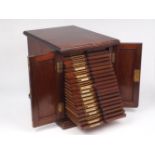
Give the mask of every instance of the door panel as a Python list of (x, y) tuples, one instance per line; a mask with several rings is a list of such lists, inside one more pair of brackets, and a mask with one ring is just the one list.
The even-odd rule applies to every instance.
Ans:
[(139, 94), (140, 76), (141, 60), (141, 56), (142, 44), (140, 43), (122, 43), (116, 48), (115, 63), (116, 73), (117, 75), (120, 88), (121, 95), (124, 102), (124, 106), (127, 107), (137, 107), (138, 105)]
[(56, 84), (56, 76), (54, 57), (55, 57), (53, 53), (50, 52), (50, 53), (43, 55), (39, 56), (29, 57), (29, 62), (30, 82), (30, 94), (32, 106), (32, 110), (33, 126), (35, 127), (46, 124), (50, 123), (56, 120), (56, 112), (57, 114), (56, 106), (57, 102), (56, 101), (56, 90), (55, 92)]

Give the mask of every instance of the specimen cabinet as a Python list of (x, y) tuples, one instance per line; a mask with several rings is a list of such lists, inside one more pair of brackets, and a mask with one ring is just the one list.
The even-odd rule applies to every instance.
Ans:
[(33, 126), (36, 127), (54, 122), (56, 122), (61, 128), (69, 128), (74, 126), (78, 126), (82, 129), (87, 129), (96, 127), (126, 116), (125, 113), (124, 107), (129, 107), (131, 108), (138, 107), (139, 89), (140, 81), (141, 59), (142, 43), (125, 43), (121, 42), (117, 39), (81, 28), (74, 26), (65, 26), (63, 27), (50, 28), (26, 31), (23, 33), (27, 36), (28, 44), (28, 55), (29, 73), (30, 91), (29, 96), (31, 100)]

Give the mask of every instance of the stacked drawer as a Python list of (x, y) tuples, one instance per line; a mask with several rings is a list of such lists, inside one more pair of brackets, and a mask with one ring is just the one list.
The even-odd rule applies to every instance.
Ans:
[(125, 116), (125, 113), (123, 109), (123, 105), (119, 89), (117, 80), (113, 67), (111, 59), (111, 53), (108, 51), (100, 51), (102, 52), (91, 53), (87, 53), (87, 60), (93, 82), (94, 87), (97, 95), (98, 103), (103, 113), (104, 119), (105, 122), (109, 122), (114, 120)]
[(64, 61), (65, 71), (65, 93), (66, 113), (69, 118), (77, 125), (85, 129), (92, 128), (111, 121), (125, 116), (124, 109), (123, 111), (123, 106), (119, 91), (117, 80), (113, 68), (111, 61), (111, 53), (108, 51), (102, 51), (104, 52), (86, 53), (81, 55), (66, 57)]
[(96, 95), (94, 91), (92, 79), (90, 75), (86, 60), (85, 55), (80, 55), (71, 57), (65, 59), (65, 93), (66, 107), (67, 115), (74, 123), (82, 128), (92, 128), (100, 125), (103, 124), (103, 116), (101, 110), (98, 105)]

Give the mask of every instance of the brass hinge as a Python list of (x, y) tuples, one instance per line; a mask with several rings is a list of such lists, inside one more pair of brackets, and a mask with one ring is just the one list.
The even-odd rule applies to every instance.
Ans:
[(111, 54), (111, 62), (114, 63), (115, 63), (115, 53), (113, 51)]
[(135, 69), (134, 72), (134, 80), (133, 78), (134, 82), (139, 82), (140, 80), (140, 70), (139, 69)]
[(64, 110), (64, 105), (61, 101), (60, 103), (59, 101), (57, 109), (59, 113), (63, 112)]
[(62, 73), (63, 69), (63, 63), (59, 61), (56, 63), (56, 69), (57, 73)]

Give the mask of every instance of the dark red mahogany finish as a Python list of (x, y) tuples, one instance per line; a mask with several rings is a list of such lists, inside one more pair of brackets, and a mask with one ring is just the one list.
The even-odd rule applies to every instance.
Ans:
[(142, 43), (122, 43), (117, 39), (116, 39), (100, 34), (81, 28), (74, 26), (67, 26), (65, 27), (51, 28), (35, 30), (27, 31), (24, 32), (28, 39), (28, 56), (29, 68), (30, 90), (30, 94), (32, 109), (33, 126), (35, 127), (50, 123), (55, 122), (63, 128), (67, 128), (75, 126), (67, 117), (65, 112), (64, 89), (64, 71), (63, 69), (64, 57), (68, 56), (72, 56), (82, 54), (86, 52), (95, 54), (96, 51), (100, 51), (107, 50), (112, 53), (111, 58), (118, 81), (120, 90), (121, 96), (124, 102), (124, 107), (137, 107), (138, 105), (140, 78), (141, 57)]

